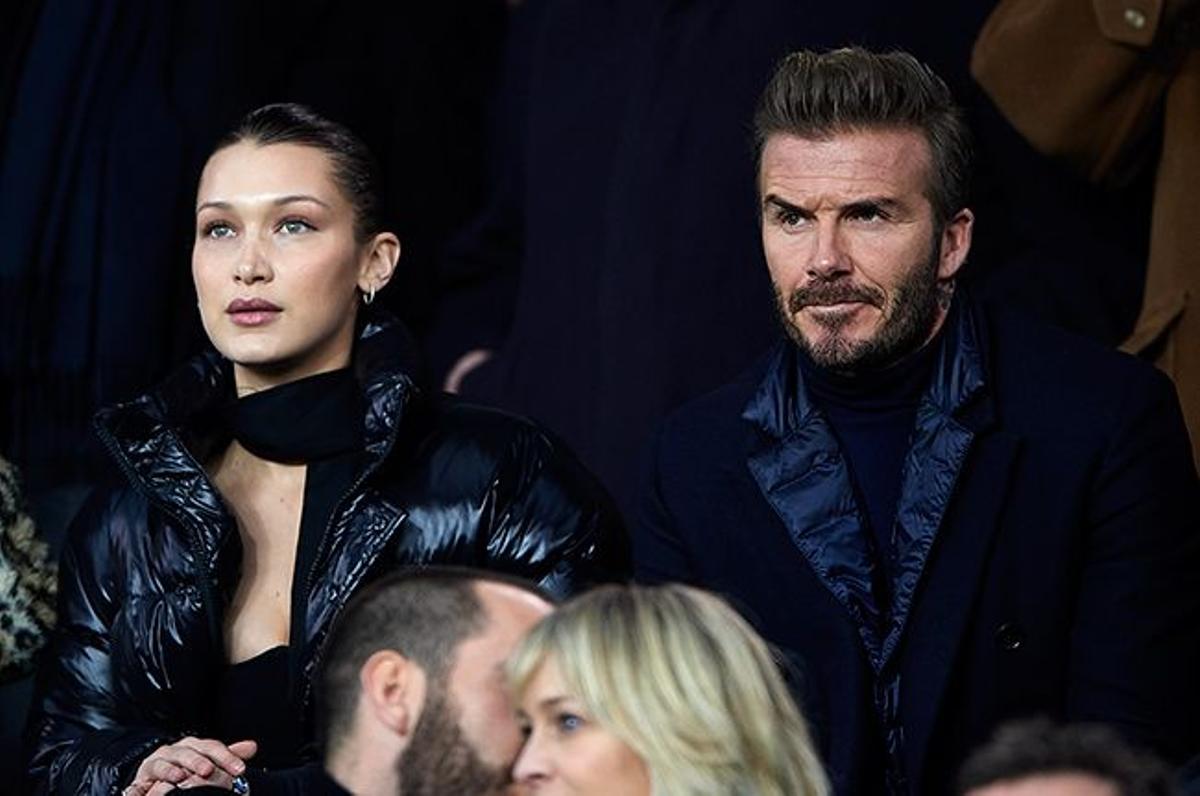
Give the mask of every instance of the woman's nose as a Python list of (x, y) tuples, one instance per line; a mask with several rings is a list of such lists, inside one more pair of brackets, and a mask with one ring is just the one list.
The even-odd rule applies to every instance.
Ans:
[(252, 241), (248, 241), (241, 252), (235, 266), (234, 276), (235, 280), (245, 284), (250, 284), (261, 281), (270, 281), (273, 273), (270, 264), (260, 245)]
[(519, 785), (529, 788), (535, 788), (549, 779), (550, 773), (549, 760), (542, 743), (537, 740), (536, 735), (529, 735), (513, 766), (513, 780)]

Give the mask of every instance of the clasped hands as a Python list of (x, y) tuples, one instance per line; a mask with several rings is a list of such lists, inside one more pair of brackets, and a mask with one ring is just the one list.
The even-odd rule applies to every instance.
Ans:
[(231, 789), (234, 778), (246, 772), (246, 762), (258, 751), (255, 741), (241, 741), (228, 745), (216, 740), (195, 738), (188, 736), (172, 744), (161, 746), (142, 761), (131, 784), (122, 791), (122, 796), (163, 796), (176, 788), (184, 789), (203, 785)]

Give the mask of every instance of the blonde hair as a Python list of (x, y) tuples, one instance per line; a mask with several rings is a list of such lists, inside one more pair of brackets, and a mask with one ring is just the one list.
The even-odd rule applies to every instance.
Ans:
[(805, 724), (764, 641), (729, 605), (712, 594), (678, 584), (657, 587), (605, 586), (574, 599), (541, 622), (518, 647), (506, 664), (510, 687), (519, 699), (544, 661), (552, 658), (568, 690), (581, 701), (595, 720), (629, 746), (648, 766), (654, 796), (826, 796), (829, 788)]

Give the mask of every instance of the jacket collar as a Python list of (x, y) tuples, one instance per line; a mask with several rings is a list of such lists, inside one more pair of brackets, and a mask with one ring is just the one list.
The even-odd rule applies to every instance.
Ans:
[[(940, 349), (925, 399), (947, 415), (956, 415), (972, 426), (983, 426), (993, 418), (991, 408), (986, 399), (987, 342), (980, 328), (979, 311), (965, 293), (960, 293), (947, 316), (939, 342)], [(742, 418), (773, 438), (784, 439), (810, 422), (815, 409), (804, 385), (793, 343), (783, 338), (769, 355), (764, 376), (757, 389), (744, 408)]]
[(748, 453), (747, 464), (764, 497), (813, 571), (853, 620), (872, 667), (881, 672), (898, 648), (919, 582), (974, 435), (991, 421), (991, 403), (987, 400), (985, 350), (975, 308), (964, 298), (958, 299), (948, 315), (930, 382), (919, 406), (913, 440), (905, 461), (893, 535), (897, 565), (890, 604), (882, 604), (876, 591), (882, 575), (854, 495), (849, 470), (831, 428), (807, 395), (792, 343), (782, 342), (771, 356), (760, 384), (741, 416), (760, 432)]
[[(194, 358), (163, 381), (158, 388), (134, 400), (101, 410), (94, 419), (97, 432), (132, 484), (152, 502), (196, 528), (219, 527), (227, 524), (222, 504), (198, 460), (206, 455), (211, 444), (196, 430), (197, 420), (233, 395), (232, 368), (220, 355), (210, 349)], [(363, 437), (365, 453), (362, 470), (372, 469), (384, 459), (394, 442), (405, 408), (419, 392), (409, 374), (413, 369), (411, 337), (397, 320), (380, 311), (374, 311), (362, 321), (354, 350), (353, 367), (364, 397)], [(203, 555), (214, 555), (219, 541), (211, 534), (200, 534)]]

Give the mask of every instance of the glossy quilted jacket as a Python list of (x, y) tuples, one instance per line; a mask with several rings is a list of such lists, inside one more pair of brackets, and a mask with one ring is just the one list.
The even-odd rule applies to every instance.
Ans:
[[(234, 522), (195, 457), (183, 422), (221, 394), (228, 371), (214, 353), (196, 358), (154, 393), (99, 414), (96, 428), (133, 487), (94, 496), (74, 524), (62, 562), (59, 624), (44, 662), (28, 733), (35, 753), (29, 771), (35, 792), (112, 794), (128, 783), (138, 764), (153, 748), (187, 734), (204, 736), (214, 679), (224, 663), (221, 626), (239, 571), (240, 541)], [(314, 566), (305, 574), (298, 604), (306, 612), (297, 660), (303, 714), (311, 725), (313, 676), (331, 623), (354, 590), (378, 573), (399, 565), (440, 563), (501, 569), (539, 582), (555, 593), (567, 595), (589, 582), (625, 577), (629, 569), (624, 529), (602, 489), (562, 445), (530, 422), (496, 411), (420, 394), (399, 363), (401, 329), (392, 322), (377, 320), (365, 326), (355, 352), (355, 369), (366, 399), (364, 426), (366, 462), (334, 510)]]

